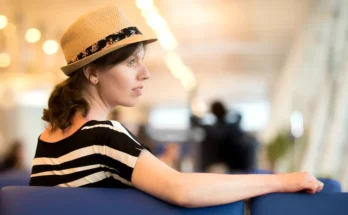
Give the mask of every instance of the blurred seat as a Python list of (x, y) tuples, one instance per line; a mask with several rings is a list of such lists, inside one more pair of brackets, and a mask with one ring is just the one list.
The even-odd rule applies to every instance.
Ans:
[(68, 188), (46, 187), (6, 187), (1, 190), (0, 210), (2, 215), (32, 214), (39, 215), (47, 214), (54, 215), (99, 214), (118, 214), (137, 215), (141, 214), (164, 215), (177, 215), (181, 214), (194, 215), (203, 215), (207, 214), (222, 215), (244, 215), (244, 202), (240, 201), (235, 203), (218, 206), (210, 207), (189, 209), (171, 205), (146, 194), (135, 189), (118, 189), (96, 188)]
[(348, 212), (348, 193), (319, 193), (315, 194), (295, 193), (276, 193), (258, 197), (251, 200), (251, 215), (318, 215), (346, 215)]
[(324, 183), (324, 187), (322, 191), (323, 192), (342, 192), (342, 190), (340, 182), (336, 180), (332, 179), (323, 178), (319, 178), (317, 179)]
[(29, 185), (30, 177), (30, 173), (29, 171), (21, 170), (11, 170), (13, 171), (9, 171), (0, 173), (0, 189), (6, 186), (27, 186)]

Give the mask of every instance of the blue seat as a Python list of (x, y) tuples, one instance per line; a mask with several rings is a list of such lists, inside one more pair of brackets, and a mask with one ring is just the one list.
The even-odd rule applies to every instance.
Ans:
[(342, 192), (342, 190), (340, 182), (336, 180), (332, 179), (323, 178), (319, 178), (317, 179), (324, 183), (324, 187), (322, 191), (323, 192)]
[(0, 174), (0, 189), (6, 186), (27, 186), (29, 185), (30, 175), (29, 171), (7, 171), (9, 172), (4, 172)]
[(182, 214), (193, 215), (203, 215), (207, 214), (222, 215), (244, 215), (244, 202), (240, 201), (235, 203), (218, 206), (192, 209), (184, 208), (168, 204), (135, 189), (77, 188), (38, 187), (6, 187), (1, 190), (0, 211), (2, 215), (32, 214), (37, 215), (47, 214), (54, 215), (99, 214), (119, 214), (136, 215), (140, 214), (167, 215), (178, 215)]
[(258, 197), (251, 200), (251, 215), (315, 215), (333, 215), (331, 214), (340, 215), (346, 215), (348, 212), (348, 193), (319, 193), (315, 194), (297, 193), (276, 193)]

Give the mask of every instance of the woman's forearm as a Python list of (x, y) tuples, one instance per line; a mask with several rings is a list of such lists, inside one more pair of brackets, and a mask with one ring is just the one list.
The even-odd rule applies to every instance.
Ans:
[(195, 173), (181, 173), (177, 182), (178, 190), (179, 194), (182, 198), (180, 203), (185, 207), (200, 207), (224, 204), (253, 197), (264, 194), (281, 191), (276, 175), (227, 175), (217, 174)]

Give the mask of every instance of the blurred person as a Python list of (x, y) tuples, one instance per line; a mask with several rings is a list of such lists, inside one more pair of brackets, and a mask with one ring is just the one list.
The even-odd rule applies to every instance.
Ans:
[(140, 124), (142, 125), (139, 125), (137, 136), (137, 139), (152, 152), (154, 151), (154, 145), (152, 140), (147, 131), (146, 126), (145, 124)]
[[(0, 146), (2, 146), (6, 145), (6, 142), (3, 134), (0, 130)], [(4, 155), (6, 151), (5, 152), (5, 147), (0, 147), (0, 163), (2, 162), (3, 156)]]
[(211, 105), (211, 113), (214, 115), (216, 119), (216, 123), (214, 124), (226, 124), (226, 120), (225, 120), (227, 112), (226, 108), (225, 107), (221, 101), (214, 101)]
[(168, 143), (167, 142), (164, 146), (164, 149), (162, 154), (158, 156), (159, 159), (166, 164), (174, 169), (179, 170), (179, 160), (180, 156), (181, 148), (180, 144), (172, 142)]
[(240, 113), (236, 112), (233, 113), (233, 122), (227, 122), (227, 114), (228, 112), (224, 104), (220, 101), (214, 101), (211, 105), (211, 113), (213, 113), (216, 119), (215, 125), (209, 126), (203, 126), (205, 133), (205, 137), (201, 144), (201, 163), (203, 171), (210, 171), (215, 168), (210, 167), (213, 166), (218, 165), (221, 172), (223, 165), (225, 165), (226, 172), (246, 172), (255, 168), (256, 166), (257, 149), (259, 144), (257, 139), (243, 131), (241, 127), (242, 117)]
[(16, 140), (11, 143), (7, 152), (5, 155), (1, 165), (1, 171), (21, 170), (24, 169), (24, 147), (22, 143), (20, 141)]
[(214, 173), (225, 174), (230, 173), (230, 171), (228, 167), (225, 163), (215, 163), (210, 165), (209, 165), (206, 170), (206, 172), (210, 173)]
[(134, 107), (142, 93), (144, 81), (150, 78), (150, 74), (142, 61), (145, 54), (145, 45), (157, 40), (141, 33), (137, 25), (130, 23), (117, 6), (111, 5), (83, 15), (66, 30), (61, 40), (61, 46), (68, 64), (60, 69), (69, 77), (56, 86), (50, 96), (48, 103), (48, 108), (44, 110), (42, 119), (50, 124), (39, 137), (31, 174), (30, 186), (84, 187), (125, 188), (134, 187), (169, 203), (186, 207), (200, 207), (224, 204), (264, 194), (275, 192), (294, 192), (305, 190), (311, 194), (322, 190), (323, 184), (308, 173), (295, 173), (271, 175), (239, 175), (192, 173), (180, 173), (162, 162), (149, 152), (144, 145), (135, 139), (126, 128), (116, 121), (106, 119), (109, 112), (117, 106)]

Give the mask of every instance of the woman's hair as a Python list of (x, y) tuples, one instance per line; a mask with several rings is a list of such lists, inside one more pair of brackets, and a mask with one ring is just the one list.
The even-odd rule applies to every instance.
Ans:
[[(53, 91), (50, 96), (48, 103), (48, 108), (43, 110), (43, 115), (42, 119), (50, 124), (53, 131), (57, 128), (64, 130), (71, 126), (72, 122), (72, 118), (78, 110), (85, 116), (88, 114), (90, 108), (88, 103), (82, 95), (82, 90), (87, 80), (83, 72), (83, 67), (75, 72), (68, 78), (64, 81), (55, 86)], [(117, 50), (101, 57), (91, 63), (98, 68), (103, 68), (115, 65), (125, 60), (133, 54), (137, 49), (141, 43), (134, 43)]]

